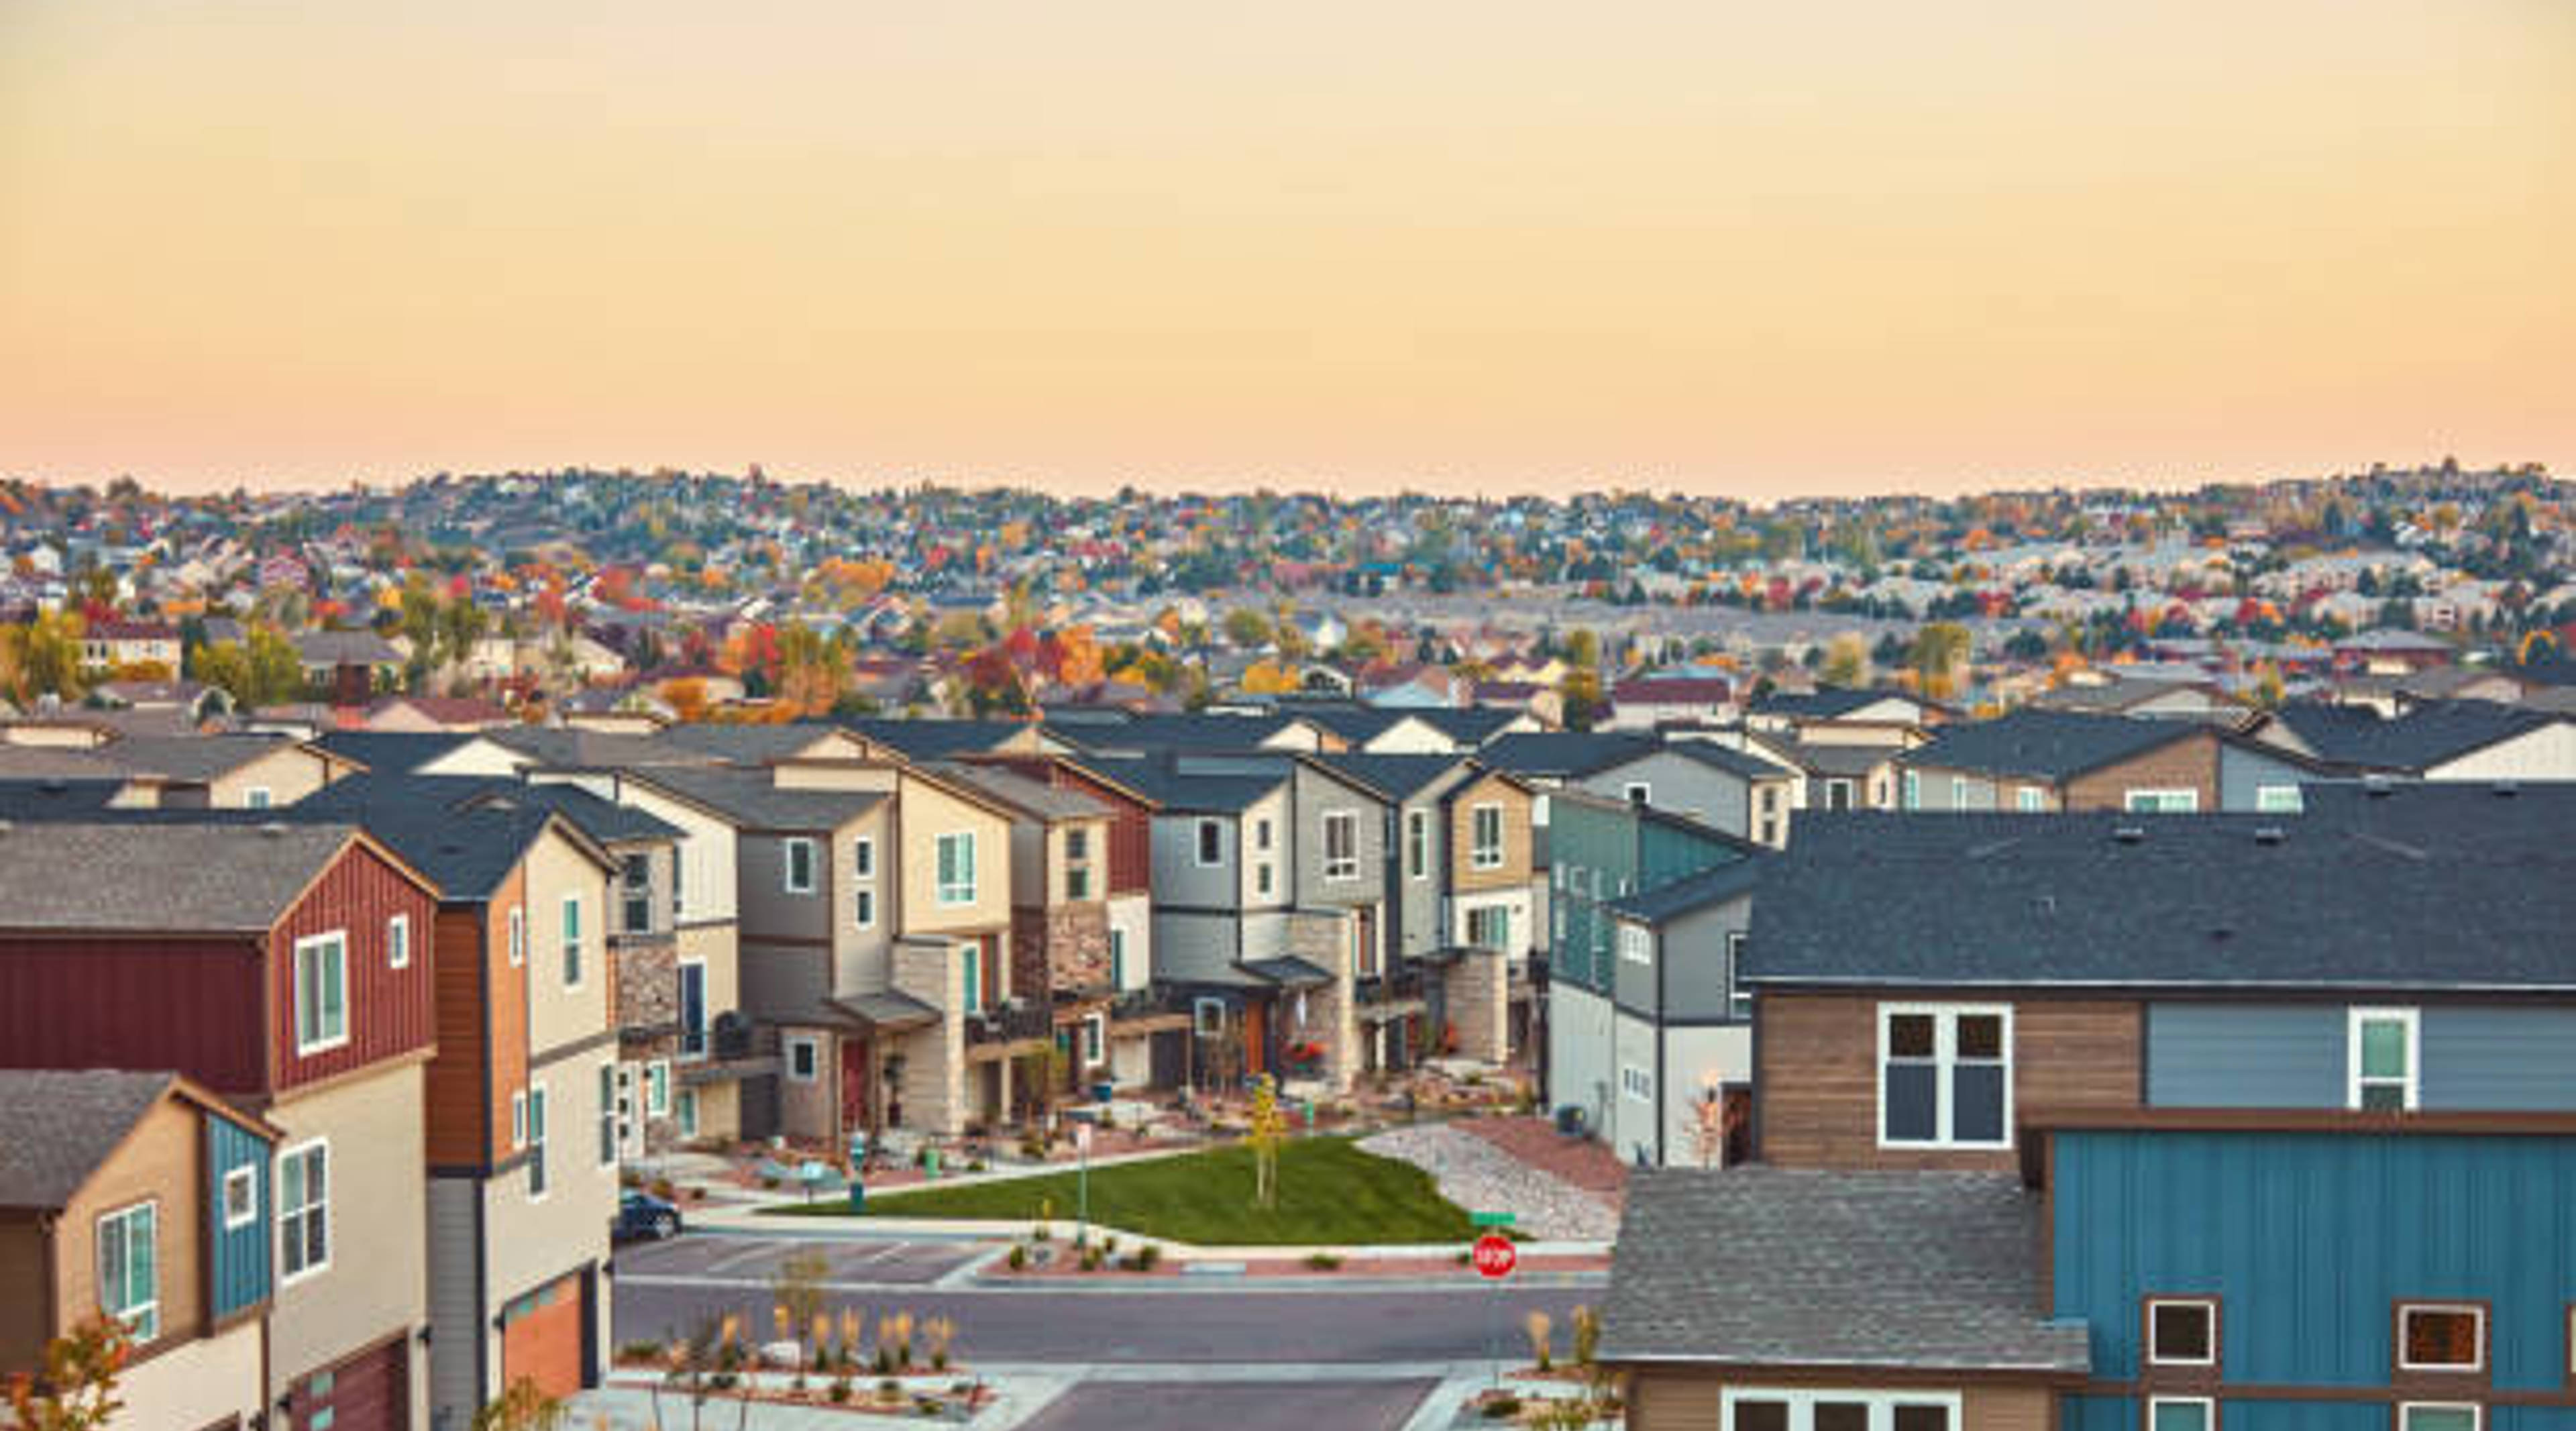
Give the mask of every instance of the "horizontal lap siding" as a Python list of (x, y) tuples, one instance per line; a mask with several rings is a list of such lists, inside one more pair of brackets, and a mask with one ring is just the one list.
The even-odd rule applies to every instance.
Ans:
[(2201, 813), (2219, 811), (2218, 742), (2214, 735), (2203, 733), (2119, 763), (2077, 776), (2066, 783), (2065, 808), (2075, 811), (2125, 809), (2126, 792), (2132, 789), (2187, 790), (2195, 791)]
[(0, 1067), (175, 1069), (223, 1093), (258, 1094), (267, 1086), (257, 945), (251, 936), (104, 939), (0, 936)]
[[(380, 1060), (434, 1047), (434, 901), (370, 848), (354, 845), (344, 850), (278, 924), (272, 938), (271, 971), (279, 1088), (283, 1090), (333, 1077)], [(345, 929), (348, 940), (347, 1002), (349, 1040), (305, 1058), (295, 1054), (294, 946), (297, 939)], [(387, 964), (388, 921), (396, 914), (409, 915), (412, 947), (409, 965), (396, 971)]]
[[(1877, 995), (1765, 993), (1757, 1003), (1757, 1105), (1762, 1159), (1778, 1165), (1812, 1167), (1897, 1167), (2006, 1170), (2019, 1167), (2014, 1151), (1882, 1149), (1877, 1144)], [(2013, 1038), (2014, 1116), (2022, 1124), (2051, 1113), (2135, 1109), (2140, 1103), (2141, 1016), (2138, 1005), (2126, 1001), (2024, 1001), (2015, 1006)], [(1901, 1002), (1981, 1002), (1977, 998), (1908, 992)]]
[[(1900, 1389), (1879, 1375), (1858, 1374), (1840, 1383), (1829, 1376), (1769, 1377), (1757, 1370), (1733, 1375), (1661, 1367), (1637, 1372), (1632, 1379), (1626, 1425), (1630, 1431), (1719, 1431), (1723, 1426), (1723, 1396), (1729, 1384), (1749, 1389), (1800, 1386), (1879, 1392)], [(1901, 1389), (1961, 1395), (1960, 1431), (2052, 1431), (2054, 1393), (2044, 1387), (1990, 1386), (1963, 1387), (1942, 1384), (1937, 1373), (1911, 1373)], [(2121, 1431), (2135, 1431), (2134, 1422)]]

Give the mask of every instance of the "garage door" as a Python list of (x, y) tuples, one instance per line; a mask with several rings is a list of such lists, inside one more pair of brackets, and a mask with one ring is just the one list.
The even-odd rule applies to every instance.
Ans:
[(582, 1390), (583, 1318), (582, 1276), (576, 1272), (513, 1301), (503, 1309), (503, 1386), (530, 1379), (547, 1395), (565, 1397)]
[(401, 1338), (296, 1382), (288, 1396), (290, 1422), (299, 1431), (409, 1431), (408, 1338)]

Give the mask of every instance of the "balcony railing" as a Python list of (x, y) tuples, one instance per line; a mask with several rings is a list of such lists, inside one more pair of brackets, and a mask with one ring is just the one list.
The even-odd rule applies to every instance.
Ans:
[(966, 1017), (969, 1043), (1011, 1042), (1052, 1037), (1052, 1011), (1044, 1005), (1006, 1003)]
[(1356, 980), (1357, 995), (1361, 1003), (1390, 1003), (1423, 998), (1425, 994), (1425, 974), (1420, 967), (1409, 964), (1389, 972)]

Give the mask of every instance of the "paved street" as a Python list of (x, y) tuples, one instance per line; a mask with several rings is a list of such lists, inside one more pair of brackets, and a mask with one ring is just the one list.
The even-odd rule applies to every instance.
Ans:
[(1234, 1431), (1399, 1431), (1438, 1381), (1424, 1380), (1323, 1383), (1283, 1382), (1087, 1383), (1066, 1391), (1021, 1425), (1023, 1431), (1131, 1431), (1135, 1428), (1221, 1426)]
[(768, 1286), (784, 1261), (797, 1254), (821, 1253), (829, 1263), (829, 1282), (886, 1285), (928, 1284), (990, 1250), (975, 1243), (807, 1237), (686, 1236), (667, 1243), (642, 1243), (620, 1250), (615, 1261), (621, 1282), (649, 1283), (672, 1277), (713, 1286), (734, 1282), (754, 1289)]

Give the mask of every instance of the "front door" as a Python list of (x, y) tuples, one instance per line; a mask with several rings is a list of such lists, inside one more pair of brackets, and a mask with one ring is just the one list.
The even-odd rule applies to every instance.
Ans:
[(869, 1071), (873, 1064), (871, 1043), (865, 1037), (847, 1037), (840, 1041), (841, 1130), (844, 1134), (869, 1127)]

